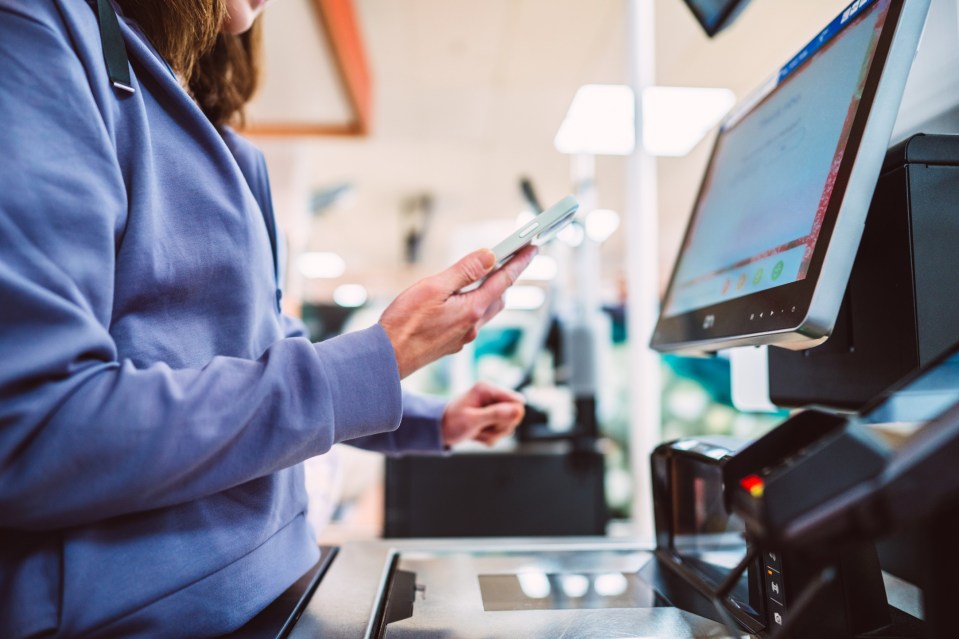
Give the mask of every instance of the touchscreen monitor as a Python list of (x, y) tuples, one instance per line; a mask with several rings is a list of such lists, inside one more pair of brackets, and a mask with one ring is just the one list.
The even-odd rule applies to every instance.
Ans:
[(756, 93), (731, 112), (721, 125), (663, 303), (651, 346), (662, 351), (707, 352), (734, 346), (764, 343), (804, 349), (821, 343), (832, 331), (849, 275), (930, 0), (854, 0)]

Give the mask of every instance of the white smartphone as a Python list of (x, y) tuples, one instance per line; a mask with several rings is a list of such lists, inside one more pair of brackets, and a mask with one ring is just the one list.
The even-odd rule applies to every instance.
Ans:
[(493, 273), (502, 266), (514, 255), (523, 248), (531, 244), (538, 246), (544, 245), (550, 241), (564, 228), (572, 221), (579, 207), (579, 203), (572, 195), (568, 195), (548, 208), (496, 245), (492, 250), (496, 258), (496, 265), (488, 275), (480, 280), (460, 290), (460, 292), (468, 292), (477, 288)]

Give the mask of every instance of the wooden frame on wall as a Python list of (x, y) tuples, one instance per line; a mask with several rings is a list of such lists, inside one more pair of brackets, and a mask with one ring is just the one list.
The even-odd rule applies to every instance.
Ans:
[(345, 122), (318, 122), (249, 121), (242, 131), (246, 134), (260, 136), (302, 137), (323, 136), (364, 136), (370, 132), (372, 108), (372, 82), (361, 35), (352, 0), (310, 0), (321, 33), (326, 39), (325, 45), (338, 75), (338, 83), (352, 116)]

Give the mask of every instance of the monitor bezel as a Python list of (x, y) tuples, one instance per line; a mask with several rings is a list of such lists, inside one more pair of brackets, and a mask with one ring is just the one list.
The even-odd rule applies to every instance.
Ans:
[[(661, 352), (706, 353), (737, 346), (771, 344), (797, 349), (810, 348), (823, 342), (833, 330), (873, 193), (890, 139), (911, 63), (918, 45), (930, 0), (891, 0), (863, 89), (862, 99), (850, 129), (848, 141), (805, 279), (666, 317), (661, 311), (649, 346)], [(812, 55), (797, 62), (812, 42), (725, 118), (717, 134), (673, 268), (663, 301), (663, 308), (672, 293), (682, 253), (694, 228), (702, 198), (711, 176), (714, 163), (724, 132), (764, 102), (784, 84), (778, 81), (782, 73), (794, 73), (816, 58)], [(880, 0), (870, 0), (858, 14), (840, 27), (837, 35), (851, 26)], [(831, 241), (836, 237), (846, 238), (841, 248)]]

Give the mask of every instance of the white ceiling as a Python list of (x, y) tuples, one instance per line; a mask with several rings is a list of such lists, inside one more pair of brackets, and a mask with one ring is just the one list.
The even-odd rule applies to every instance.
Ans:
[(251, 124), (280, 123), (295, 125), (319, 123), (334, 126), (346, 126), (354, 120), (349, 101), (341, 88), (338, 69), (330, 51), (312, 0), (284, 0), (272, 4), (264, 23), (263, 72), (256, 98), (248, 107), (246, 115)]
[[(328, 297), (333, 284), (360, 280), (376, 292), (393, 293), (416, 278), (448, 264), (453, 256), (471, 247), (493, 244), (500, 229), (524, 207), (517, 181), (528, 175), (547, 204), (570, 191), (569, 159), (554, 150), (552, 140), (576, 89), (584, 83), (622, 83), (627, 81), (626, 0), (356, 0), (356, 7), (372, 73), (374, 111), (371, 136), (363, 138), (320, 138), (301, 142), (261, 140), (270, 161), (277, 203), (290, 231), (294, 249), (337, 250), (347, 259), (348, 272), (335, 283), (318, 283), (305, 293), (312, 297)], [(753, 0), (735, 25), (715, 39), (706, 38), (680, 0), (656, 0), (657, 82), (664, 85), (730, 87), (740, 98), (765, 79), (847, 4), (844, 0)], [(709, 143), (704, 141), (686, 158), (662, 159), (658, 162), (663, 276), (667, 276), (707, 156)], [(435, 219), (424, 244), (423, 263), (415, 269), (402, 264), (403, 201), (419, 193), (430, 193), (435, 200)], [(314, 220), (311, 230), (297, 224), (290, 210), (303, 209), (304, 191), (343, 182), (355, 185), (352, 201)], [(601, 206), (623, 211), (627, 164), (625, 158), (598, 158), (597, 187)], [(604, 247), (604, 290), (612, 295), (625, 251), (620, 234)], [(309, 81), (310, 63), (268, 68), (271, 85)], [(283, 0), (269, 11), (278, 11), (283, 3), (308, 5), (311, 0)]]
[[(570, 192), (569, 159), (554, 150), (552, 139), (577, 88), (584, 83), (622, 83), (626, 81), (624, 6), (621, 0), (558, 3), (552, 0), (487, 0), (479, 3), (456, 0), (358, 0), (356, 6), (373, 78), (374, 110), (371, 135), (364, 138), (323, 138), (299, 142), (262, 140), (271, 164), (275, 191), (301, 190), (304, 180), (318, 187), (349, 181), (355, 188), (350, 203), (315, 220), (308, 245), (311, 250), (337, 250), (347, 259), (348, 271), (340, 281), (361, 280), (375, 290), (389, 292), (449, 263), (456, 252), (450, 241), (465, 225), (493, 226), (493, 231), (476, 228), (475, 248), (495, 242), (499, 232), (490, 220), (508, 224), (524, 207), (519, 188), (520, 177), (529, 176), (546, 205)], [(403, 201), (422, 192), (433, 195), (435, 215), (423, 245), (423, 266), (411, 269), (402, 263)], [(597, 163), (602, 204), (621, 210), (625, 160), (614, 158)], [(309, 69), (267, 68), (272, 79), (287, 73), (288, 80), (302, 82)], [(332, 285), (317, 283), (314, 294), (326, 296)], [(283, 0), (269, 10), (278, 11), (283, 3), (307, 4), (309, 0)]]

